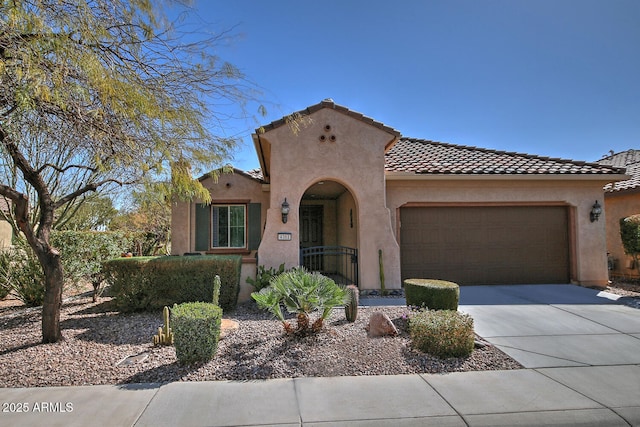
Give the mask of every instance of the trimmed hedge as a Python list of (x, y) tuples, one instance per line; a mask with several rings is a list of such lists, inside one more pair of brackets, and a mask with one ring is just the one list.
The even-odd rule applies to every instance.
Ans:
[(165, 306), (195, 301), (212, 302), (215, 275), (219, 275), (221, 280), (219, 300), (220, 307), (226, 311), (234, 310), (237, 304), (240, 282), (241, 256), (231, 256), (201, 255), (203, 256), (174, 256), (118, 258), (104, 263), (103, 270), (107, 281), (111, 286), (111, 293), (114, 297), (116, 306), (121, 311), (125, 312), (161, 309)]
[(220, 335), (221, 327), (222, 309), (212, 303), (195, 302), (176, 305), (171, 309), (172, 328), (176, 355), (180, 363), (206, 362), (212, 359), (216, 352)]
[(456, 357), (466, 357), (473, 352), (475, 338), (473, 324), (473, 320), (469, 315), (450, 310), (442, 310), (434, 311), (428, 310), (419, 312), (411, 317), (409, 321), (409, 330), (413, 346), (419, 350), (441, 358)]
[(432, 310), (457, 310), (459, 301), (459, 286), (455, 283), (446, 281), (430, 279), (406, 279), (404, 283), (406, 302), (408, 306), (427, 307)]

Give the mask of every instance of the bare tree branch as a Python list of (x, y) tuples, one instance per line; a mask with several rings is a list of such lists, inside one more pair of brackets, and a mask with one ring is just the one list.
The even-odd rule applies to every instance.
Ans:
[(45, 163), (39, 168), (35, 171), (40, 175), (45, 169), (50, 168), (62, 174), (66, 172), (71, 169), (83, 169), (92, 172), (97, 172), (97, 168), (84, 165), (75, 165), (77, 164), (68, 165), (64, 167), (60, 167), (54, 164), (49, 163)]
[(61, 198), (56, 202), (54, 206), (58, 208), (64, 205), (72, 200), (77, 198), (88, 192), (92, 192), (95, 191), (102, 186), (108, 183), (114, 183), (120, 186), (133, 184), (137, 181), (121, 181), (116, 179), (110, 178), (112, 179), (106, 179), (99, 182), (87, 184), (73, 192)]

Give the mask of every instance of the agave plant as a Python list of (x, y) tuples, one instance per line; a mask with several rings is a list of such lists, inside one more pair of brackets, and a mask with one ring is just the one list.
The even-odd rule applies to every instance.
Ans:
[(309, 315), (315, 311), (321, 311), (320, 317), (311, 325), (313, 332), (322, 329), (324, 320), (328, 317), (333, 307), (343, 306), (349, 302), (349, 294), (346, 289), (337, 285), (333, 280), (316, 272), (310, 273), (301, 266), (272, 278), (270, 286), (252, 295), (259, 307), (269, 310), (276, 318), (282, 322), (285, 331), (289, 332), (293, 331), (292, 325), (285, 321), (281, 306), (284, 306), (287, 312), (297, 314), (297, 324), (296, 331), (303, 332), (309, 330), (310, 320)]

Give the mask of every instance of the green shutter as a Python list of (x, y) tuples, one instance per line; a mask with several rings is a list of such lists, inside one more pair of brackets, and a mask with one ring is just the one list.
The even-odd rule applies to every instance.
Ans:
[(249, 250), (257, 250), (259, 246), (261, 239), (261, 203), (250, 203), (248, 206), (248, 238)]
[(195, 251), (205, 251), (210, 249), (210, 206), (205, 204), (198, 204), (196, 206), (195, 231), (196, 231), (195, 242)]

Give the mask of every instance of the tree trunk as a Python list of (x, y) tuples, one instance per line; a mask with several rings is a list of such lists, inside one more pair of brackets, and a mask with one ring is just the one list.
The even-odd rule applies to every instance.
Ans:
[(59, 253), (51, 251), (39, 257), (45, 274), (45, 292), (42, 310), (42, 343), (54, 343), (63, 339), (60, 327), (60, 312), (62, 300), (63, 280), (63, 269)]

